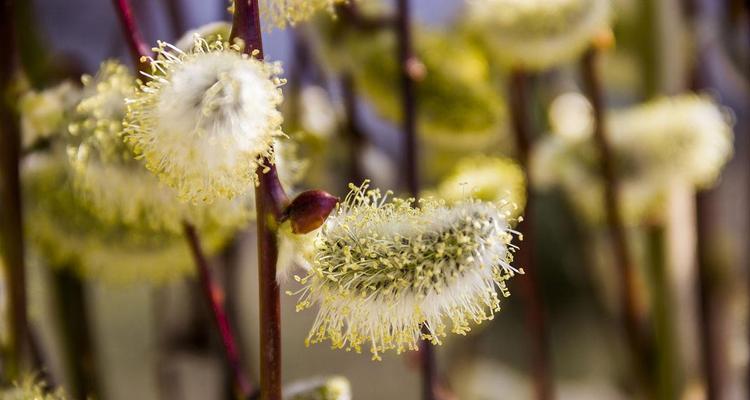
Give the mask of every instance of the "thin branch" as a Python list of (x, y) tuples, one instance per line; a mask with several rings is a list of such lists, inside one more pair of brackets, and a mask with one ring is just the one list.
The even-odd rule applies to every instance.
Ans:
[(260, 14), (258, 0), (239, 0), (235, 2), (235, 8), (233, 18), (232, 29), (230, 35), (232, 39), (238, 38), (244, 41), (246, 54), (251, 54), (257, 50), (256, 58), (260, 60), (264, 59), (262, 36), (260, 21)]
[(8, 346), (5, 350), (3, 368), (5, 377), (10, 381), (18, 379), (25, 364), (28, 329), (24, 245), (23, 218), (19, 165), (21, 154), (20, 134), (17, 117), (6, 97), (9, 93), (16, 69), (17, 58), (13, 19), (14, 5), (12, 0), (3, 0), (0, 11), (0, 52), (6, 61), (0, 62), (0, 143), (0, 195), (0, 203), (4, 205), (1, 210), (0, 229), (5, 278), (8, 288), (9, 328)]
[(532, 367), (533, 380), (536, 398), (540, 400), (546, 400), (555, 398), (551, 368), (547, 320), (540, 291), (536, 265), (533, 255), (535, 250), (535, 234), (533, 230), (533, 211), (534, 197), (531, 189), (533, 185), (529, 171), (530, 143), (531, 132), (530, 119), (528, 112), (529, 103), (527, 83), (528, 77), (525, 72), (516, 69), (510, 79), (510, 99), (511, 115), (516, 144), (517, 158), (526, 175), (526, 210), (523, 221), (517, 227), (524, 241), (514, 256), (517, 263), (523, 267), (525, 273), (520, 280), (521, 292), (525, 305), (526, 328), (531, 337)]
[[(263, 164), (269, 165), (267, 172), (260, 166), (256, 172), (259, 179), (255, 192), (257, 219), (256, 223), (257, 229), (259, 283), (260, 301), (260, 399), (265, 400), (280, 400), (282, 387), (281, 374), (281, 336), (280, 291), (276, 276), (276, 267), (278, 256), (278, 247), (276, 231), (279, 220), (284, 213), (284, 209), (288, 204), (288, 199), (279, 180), (274, 165), (265, 160)], [(263, 49), (258, 0), (242, 0), (236, 2), (231, 38), (238, 38), (244, 41), (246, 53), (252, 54), (259, 59), (263, 60)]]
[(416, 88), (411, 66), (417, 62), (414, 53), (409, 0), (397, 0), (397, 14), (398, 56), (401, 85), (401, 92), (404, 148), (405, 152), (403, 168), (406, 176), (406, 187), (411, 196), (418, 197), (419, 193), (419, 181), (418, 156), (416, 142)]
[(64, 358), (70, 386), (68, 390), (74, 398), (98, 398), (101, 394), (95, 354), (96, 349), (93, 340), (93, 333), (91, 329), (91, 317), (87, 304), (86, 286), (81, 277), (77, 276), (70, 265), (62, 265), (54, 269), (51, 282), (54, 288), (57, 308), (55, 314), (57, 318), (64, 351)]
[(360, 118), (357, 106), (357, 99), (354, 80), (351, 73), (346, 72), (341, 79), (342, 95), (346, 118), (346, 124), (344, 128), (349, 149), (348, 160), (348, 182), (360, 183), (364, 180), (361, 162), (363, 155), (366, 138), (361, 128)]
[(238, 348), (233, 331), (223, 306), (223, 291), (213, 277), (210, 269), (209, 262), (203, 250), (198, 233), (193, 225), (184, 221), (183, 226), (185, 236), (188, 241), (199, 275), (199, 280), (203, 296), (211, 312), (215, 325), (220, 336), (225, 355), (231, 371), (236, 393), (245, 399), (253, 395), (253, 388), (242, 366)]
[[(414, 53), (410, 4), (409, 0), (397, 0), (396, 5), (395, 26), (398, 44), (397, 53), (401, 85), (402, 129), (404, 144), (404, 150), (403, 169), (405, 173), (406, 185), (407, 190), (411, 197), (418, 198), (420, 190), (417, 139), (417, 119), (416, 87), (412, 66), (418, 63), (417, 59)], [(438, 398), (438, 375), (433, 345), (424, 339), (419, 342), (420, 368), (422, 376), (422, 400), (434, 400)]]
[(585, 54), (581, 65), (586, 92), (593, 107), (595, 120), (594, 139), (599, 152), (601, 166), (604, 182), (605, 196), (604, 200), (608, 228), (613, 248), (613, 253), (620, 290), (620, 312), (628, 343), (633, 360), (636, 375), (647, 390), (651, 390), (650, 383), (653, 376), (652, 353), (647, 335), (644, 328), (644, 300), (638, 288), (638, 273), (632, 260), (625, 226), (621, 212), (622, 208), (618, 196), (618, 178), (615, 171), (614, 156), (607, 136), (605, 119), (603, 90), (597, 67), (598, 50), (592, 48)]
[(149, 47), (144, 40), (142, 35), (135, 20), (134, 14), (129, 0), (113, 0), (117, 16), (121, 24), (125, 38), (126, 38), (131, 55), (138, 70), (143, 71), (147, 71), (148, 63), (144, 58), (149, 56), (151, 52)]

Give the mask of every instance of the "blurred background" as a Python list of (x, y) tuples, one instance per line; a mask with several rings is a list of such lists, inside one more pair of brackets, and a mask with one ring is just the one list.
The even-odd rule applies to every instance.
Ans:
[[(623, 172), (622, 180), (636, 194), (622, 196), (640, 210), (623, 214), (642, 297), (658, 399), (750, 399), (748, 360), (748, 225), (750, 106), (750, 5), (740, 0), (613, 0), (611, 43), (601, 55), (601, 79), (612, 132), (642, 129), (671, 129), (671, 122), (692, 121), (692, 110), (661, 116), (627, 111), (655, 99), (698, 92), (711, 99), (732, 131), (729, 141), (733, 149), (720, 164), (715, 182), (699, 186), (676, 179), (659, 179), (656, 189)], [(50, 269), (43, 252), (29, 251), (28, 291), (31, 324), (50, 376), (64, 387), (86, 386), (100, 399), (229, 399), (229, 374), (224, 365), (220, 344), (193, 276), (154, 282), (115, 283), (86, 279), (63, 269)], [(397, 77), (389, 63), (396, 63), (393, 41), (376, 32), (342, 30), (350, 16), (323, 14), (289, 29), (269, 29), (264, 35), (266, 59), (282, 61), (288, 83), (284, 88), (287, 134), (299, 139), (299, 154), (307, 160), (306, 173), (296, 189), (321, 188), (342, 197), (352, 179), (371, 178), (375, 186), (400, 192), (402, 175)], [(562, 399), (631, 399), (630, 356), (619, 317), (619, 278), (602, 202), (602, 182), (564, 161), (541, 160), (543, 170), (530, 190), (534, 200), (524, 211), (533, 226), (533, 249), (534, 267), (539, 286), (556, 397)], [(421, 178), (426, 194), (440, 193), (440, 184), (449, 178), (472, 186), (471, 177), (455, 177), (457, 166), (474, 155), (517, 160), (509, 92), (516, 72), (497, 64), (492, 46), (478, 45), (466, 2), (457, 0), (412, 0), (416, 50), (424, 76), (417, 91)], [(534, 398), (534, 343), (527, 329), (520, 277), (512, 282), (501, 312), (465, 336), (450, 335), (437, 350), (439, 375), (453, 398), (474, 400)], [(295, 312), (296, 297), (282, 295), (283, 371), (285, 384), (318, 376), (341, 375), (349, 379), (355, 400), (420, 398), (419, 374), (414, 355), (388, 355), (377, 363), (368, 356), (330, 349), (327, 344), (304, 346), (316, 310)], [(103, 59), (118, 58), (129, 64), (128, 49), (110, 1), (84, 0), (31, 0), (21, 3), (28, 19), (20, 31), (37, 34), (56, 77), (95, 73)], [(591, 129), (591, 105), (586, 102), (580, 60), (569, 61), (524, 74), (532, 148)], [(227, 308), (238, 332), (242, 356), (256, 383), (258, 379), (258, 301), (255, 230), (251, 223), (211, 259), (225, 290)], [(223, 0), (132, 0), (147, 42), (178, 40), (187, 31), (215, 21), (230, 21)], [(66, 355), (65, 329), (74, 329), (73, 346), (85, 346), (90, 377), (76, 376)], [(670, 141), (625, 155), (636, 159), (647, 151), (668, 158), (682, 144)], [(392, 2), (361, 0), (361, 12), (374, 16), (392, 12)], [(505, 172), (489, 171), (490, 181), (502, 187)], [(710, 149), (695, 156), (695, 164), (711, 159)], [(479, 165), (464, 162), (464, 172), (479, 171)], [(351, 167), (351, 152), (357, 150), (357, 167)], [(297, 290), (291, 279), (281, 290)]]

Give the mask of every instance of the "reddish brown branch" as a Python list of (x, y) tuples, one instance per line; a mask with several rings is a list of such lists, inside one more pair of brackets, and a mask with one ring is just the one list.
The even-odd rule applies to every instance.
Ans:
[[(288, 203), (288, 199), (278, 178), (275, 167), (265, 160), (264, 164), (271, 165), (267, 172), (261, 167), (256, 171), (259, 181), (255, 189), (257, 219), (256, 223), (257, 229), (260, 308), (260, 397), (263, 400), (280, 400), (282, 384), (281, 377), (281, 337), (280, 292), (276, 277), (276, 267), (278, 256), (277, 229), (279, 221)], [(263, 50), (258, 0), (237, 0), (235, 7), (231, 38), (238, 38), (244, 41), (246, 54), (255, 54), (256, 58), (263, 60)]]
[(348, 182), (360, 183), (365, 179), (361, 163), (366, 143), (366, 139), (360, 123), (360, 118), (358, 110), (354, 79), (351, 73), (345, 73), (342, 77), (341, 81), (343, 102), (346, 116), (346, 124), (345, 128), (347, 141), (349, 146), (348, 163)]
[[(416, 85), (412, 71), (412, 66), (417, 60), (414, 53), (413, 44), (411, 13), (409, 0), (397, 0), (396, 5), (395, 26), (398, 44), (397, 53), (401, 85), (402, 129), (404, 144), (403, 169), (405, 175), (407, 192), (414, 198), (418, 198), (420, 190), (417, 139), (417, 112)], [(420, 368), (422, 376), (422, 400), (434, 400), (438, 398), (438, 375), (433, 345), (424, 339), (419, 344), (420, 362)]]
[(269, 186), (273, 186), (272, 177), (268, 177), (264, 174), (260, 174), (260, 182), (255, 191), (257, 215), (258, 267), (259, 271), (258, 277), (260, 297), (260, 374), (261, 400), (281, 400), (281, 329), (280, 306), (280, 292), (276, 277), (276, 267), (278, 256), (278, 246), (276, 233), (277, 217), (275, 211), (274, 201), (269, 191)]
[(406, 178), (406, 187), (411, 196), (418, 197), (419, 193), (419, 176), (416, 129), (416, 89), (410, 66), (415, 62), (416, 58), (414, 54), (409, 0), (397, 0), (397, 26), (399, 74), (400, 72), (404, 148), (405, 152), (403, 165)]
[(0, 210), (0, 242), (3, 246), (1, 252), (5, 265), (4, 272), (8, 288), (9, 328), (8, 348), (4, 357), (3, 370), (8, 380), (18, 379), (27, 353), (27, 340), (28, 330), (23, 222), (23, 215), (19, 164), (21, 155), (21, 143), (17, 117), (11, 106), (8, 97), (16, 69), (17, 53), (13, 20), (14, 6), (12, 0), (3, 0), (0, 12), (0, 52), (4, 57), (4, 61), (0, 63), (0, 144), (0, 202), (3, 206)]
[(144, 40), (136, 22), (132, 8), (129, 0), (113, 0), (117, 16), (120, 22), (132, 57), (138, 70), (147, 71), (148, 63), (142, 58), (149, 56), (151, 52), (149, 47)]
[(203, 250), (198, 233), (193, 225), (184, 221), (183, 226), (185, 236), (187, 240), (197, 268), (200, 286), (202, 290), (203, 297), (206, 301), (211, 313), (215, 325), (220, 336), (226, 359), (231, 371), (235, 391), (243, 399), (249, 398), (253, 393), (253, 388), (241, 364), (238, 346), (235, 339), (235, 335), (223, 306), (223, 291), (212, 275), (209, 262)]
[(244, 41), (246, 53), (251, 54), (257, 50), (256, 58), (260, 60), (264, 58), (259, 6), (257, 0), (236, 0), (232, 28), (230, 36), (233, 39), (237, 38)]
[(535, 235), (533, 229), (533, 203), (534, 197), (531, 189), (533, 185), (529, 172), (530, 142), (531, 133), (530, 118), (528, 111), (529, 104), (527, 82), (527, 76), (525, 72), (518, 70), (513, 72), (510, 83), (511, 89), (509, 94), (513, 129), (515, 136), (517, 158), (523, 169), (527, 178), (526, 187), (526, 201), (524, 220), (517, 228), (524, 240), (519, 249), (515, 254), (516, 263), (524, 269), (525, 273), (520, 280), (521, 292), (525, 307), (526, 328), (531, 336), (532, 370), (536, 399), (546, 400), (555, 398), (550, 358), (548, 331), (544, 306), (540, 291), (536, 264), (533, 256), (535, 249)]
[(638, 288), (638, 275), (630, 253), (626, 229), (621, 212), (622, 208), (618, 196), (618, 177), (616, 173), (614, 155), (607, 137), (603, 91), (597, 67), (597, 50), (592, 48), (585, 55), (581, 64), (585, 89), (593, 108), (595, 120), (594, 139), (599, 152), (602, 173), (604, 181), (604, 202), (609, 233), (613, 248), (613, 254), (620, 291), (620, 312), (633, 360), (636, 373), (642, 384), (649, 390), (649, 383), (653, 376), (650, 345), (644, 326), (644, 301)]

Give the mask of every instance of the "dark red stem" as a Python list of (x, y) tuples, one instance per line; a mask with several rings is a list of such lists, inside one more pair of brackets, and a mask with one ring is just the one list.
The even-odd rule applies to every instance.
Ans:
[(125, 38), (126, 38), (131, 55), (138, 69), (142, 71), (147, 71), (148, 63), (141, 58), (151, 55), (150, 48), (143, 39), (141, 33), (138, 28), (132, 8), (129, 0), (113, 0), (118, 18), (121, 24)]
[(203, 297), (206, 301), (213, 317), (214, 322), (220, 336), (225, 355), (233, 376), (232, 376), (236, 392), (241, 399), (248, 399), (253, 393), (253, 388), (241, 364), (238, 347), (235, 336), (223, 306), (223, 291), (212, 275), (209, 262), (203, 250), (198, 232), (192, 224), (184, 222), (183, 226), (185, 236), (187, 240), (197, 268), (200, 286), (202, 290)]
[[(275, 202), (269, 190), (275, 183), (275, 170), (264, 174), (260, 173), (260, 183), (256, 188), (257, 229), (260, 306), (260, 372), (261, 400), (281, 400), (281, 329), (280, 306), (280, 291), (276, 278), (276, 265), (278, 257), (278, 247), (276, 231), (278, 216), (275, 211)], [(273, 172), (273, 177), (268, 175)]]
[(523, 268), (525, 273), (520, 279), (521, 293), (526, 309), (525, 315), (526, 321), (526, 328), (531, 336), (532, 368), (536, 398), (540, 400), (547, 400), (555, 398), (550, 360), (549, 339), (543, 300), (540, 291), (536, 265), (533, 255), (535, 250), (535, 237), (533, 229), (533, 203), (534, 197), (532, 191), (533, 184), (529, 172), (530, 140), (531, 134), (530, 117), (528, 113), (529, 103), (527, 83), (528, 77), (525, 72), (517, 70), (512, 73), (511, 79), (510, 102), (512, 123), (514, 129), (517, 158), (523, 169), (527, 178), (526, 187), (526, 201), (524, 220), (516, 227), (524, 239), (514, 256), (517, 264)]
[(711, 235), (713, 228), (711, 192), (704, 192), (696, 194), (696, 243), (697, 267), (696, 286), (698, 306), (698, 320), (701, 349), (701, 359), (703, 372), (706, 380), (706, 400), (717, 400), (725, 398), (726, 376), (726, 350), (722, 339), (720, 298), (717, 288), (717, 273), (713, 268), (710, 256)]
[(254, 50), (258, 52), (256, 58), (260, 60), (264, 58), (259, 6), (257, 0), (236, 0), (232, 28), (230, 36), (233, 39), (237, 38), (243, 40), (245, 45), (245, 52), (251, 55)]
[(357, 99), (354, 79), (351, 73), (345, 73), (342, 77), (341, 81), (342, 89), (342, 94), (346, 117), (346, 134), (349, 147), (349, 157), (348, 164), (349, 168), (348, 175), (348, 182), (361, 183), (364, 179), (361, 162), (363, 155), (366, 139), (360, 125), (360, 118), (357, 105)]
[[(413, 47), (413, 41), (411, 21), (411, 13), (409, 0), (397, 0), (395, 21), (398, 41), (398, 61), (401, 84), (402, 125), (404, 145), (403, 168), (405, 175), (407, 190), (411, 197), (418, 198), (420, 189), (417, 143), (416, 108), (416, 88), (411, 66), (417, 63)], [(438, 385), (437, 370), (433, 346), (428, 341), (422, 340), (419, 345), (420, 359), (420, 367), (422, 375), (422, 400), (434, 400), (438, 398)]]
[(410, 195), (416, 198), (419, 194), (419, 180), (418, 157), (416, 142), (416, 97), (415, 82), (410, 67), (417, 62), (413, 49), (410, 9), (409, 0), (397, 0), (397, 14), (396, 18), (397, 24), (399, 70), (401, 82), (401, 92), (404, 144), (404, 162), (403, 166), (406, 177), (406, 186)]
[[(289, 201), (278, 178), (275, 166), (269, 164), (269, 160), (264, 160), (264, 164), (270, 165), (269, 170), (264, 172), (263, 167), (257, 168), (258, 184), (255, 189), (257, 219), (256, 223), (257, 229), (259, 282), (260, 302), (260, 400), (281, 400), (282, 387), (281, 372), (281, 337), (280, 292), (276, 277), (276, 267), (278, 256), (277, 229), (280, 220)], [(255, 54), (256, 58), (263, 60), (263, 50), (258, 0), (236, 0), (231, 38), (238, 38), (244, 41), (246, 54)]]
[(653, 378), (650, 346), (644, 325), (645, 304), (638, 287), (638, 273), (632, 260), (625, 226), (621, 212), (622, 208), (619, 202), (618, 191), (618, 179), (615, 168), (614, 157), (606, 132), (605, 110), (603, 90), (597, 67), (598, 51), (592, 47), (584, 56), (581, 65), (585, 90), (593, 108), (595, 120), (594, 139), (599, 152), (605, 192), (604, 197), (607, 225), (613, 248), (613, 256), (616, 266), (617, 280), (620, 286), (620, 312), (633, 360), (636, 375), (647, 390), (651, 390), (649, 382)]
[(0, 12), (0, 52), (6, 61), (0, 62), (0, 143), (0, 205), (0, 220), (2, 255), (5, 266), (4, 271), (8, 288), (9, 332), (7, 353), (4, 357), (3, 369), (9, 381), (19, 378), (26, 356), (28, 328), (23, 227), (23, 215), (20, 178), (20, 136), (17, 117), (11, 107), (9, 96), (16, 69), (17, 55), (13, 18), (14, 14), (14, 5), (12, 0), (3, 0)]

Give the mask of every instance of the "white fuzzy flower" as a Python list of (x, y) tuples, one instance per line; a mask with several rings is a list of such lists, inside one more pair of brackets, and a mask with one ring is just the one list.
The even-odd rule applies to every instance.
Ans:
[(608, 27), (610, 16), (611, 0), (470, 0), (468, 14), (470, 23), (481, 28), (499, 61), (510, 67), (520, 67), (533, 70), (540, 70), (574, 60), (590, 45), (595, 36)]
[(197, 36), (193, 50), (185, 52), (167, 43), (159, 42), (156, 59), (151, 59), (152, 73), (133, 98), (129, 99), (126, 127), (127, 140), (145, 162), (147, 167), (168, 185), (176, 189), (180, 198), (195, 203), (209, 203), (219, 198), (233, 198), (247, 191), (254, 181), (256, 170), (265, 168), (273, 157), (273, 141), (282, 136), (281, 127), (282, 117), (277, 108), (283, 99), (279, 86), (283, 83), (277, 76), (281, 71), (280, 64), (263, 62), (242, 53), (240, 46), (218, 41), (209, 43)]
[(613, 112), (609, 118), (608, 126), (615, 144), (633, 153), (633, 157), (637, 157), (652, 166), (651, 172), (659, 174), (661, 179), (680, 179), (699, 188), (710, 187), (717, 181), (721, 171), (733, 154), (733, 142), (732, 119), (729, 113), (708, 96), (689, 94), (662, 98), (623, 111)]
[(306, 342), (313, 343), (330, 340), (333, 347), (360, 350), (363, 344), (369, 344), (374, 359), (379, 359), (381, 352), (392, 349), (398, 352), (416, 349), (421, 336), (438, 345), (448, 329), (457, 334), (467, 334), (471, 324), (491, 319), (501, 303), (495, 288), (505, 296), (509, 295), (505, 282), (519, 271), (510, 265), (514, 248), (505, 213), (492, 203), (471, 201), (450, 206), (433, 199), (422, 200), (416, 209), (409, 200), (395, 199), (389, 201), (376, 190), (370, 192), (366, 183), (359, 188), (352, 186), (352, 191), (327, 220), (316, 238), (312, 270), (305, 278), (295, 277), (304, 287), (298, 291), (298, 309), (304, 309), (316, 304), (320, 307)]
[(505, 158), (482, 156), (476, 156), (459, 160), (453, 170), (440, 184), (437, 188), (437, 196), (451, 203), (464, 201), (471, 198), (499, 204), (507, 204), (508, 218), (517, 218), (523, 211), (526, 201), (526, 185), (523, 170), (513, 161)]
[[(24, 193), (28, 235), (32, 251), (43, 258), (50, 266), (71, 268), (82, 277), (117, 285), (139, 283), (161, 284), (194, 273), (195, 269), (187, 242), (181, 232), (172, 232), (146, 224), (132, 225), (100, 218), (72, 187), (63, 157), (50, 158), (26, 158), (24, 168)], [(228, 230), (212, 228), (201, 229), (204, 247), (209, 254), (213, 254), (226, 243)]]
[(351, 400), (352, 396), (351, 391), (351, 386), (348, 380), (341, 376), (334, 376), (323, 378), (316, 378), (295, 382), (284, 387), (284, 400)]
[[(415, 46), (423, 66), (423, 76), (416, 88), (420, 103), (418, 109), (418, 131), (426, 143), (441, 149), (462, 150), (479, 150), (496, 145), (499, 137), (506, 136), (508, 122), (506, 105), (502, 96), (487, 83), (492, 78), (488, 58), (479, 46), (466, 35), (451, 35), (435, 30), (418, 30), (415, 36)], [(357, 86), (372, 104), (379, 115), (390, 121), (400, 122), (402, 112), (398, 98), (398, 63), (393, 59), (382, 55), (396, 50), (397, 44), (394, 36), (385, 32), (370, 38), (344, 42), (349, 45), (343, 48), (338, 37), (332, 40), (332, 51), (338, 53), (335, 58), (343, 58), (355, 64), (352, 69)]]
[(251, 216), (254, 209), (253, 189), (248, 187), (247, 193), (233, 200), (221, 199), (209, 205), (194, 205), (178, 201), (175, 190), (163, 184), (136, 160), (130, 149), (123, 140), (123, 129), (122, 122), (126, 109), (125, 98), (134, 96), (136, 89), (136, 81), (127, 67), (115, 61), (105, 61), (96, 76), (84, 76), (82, 80), (84, 85), (83, 95), (69, 126), (68, 154), (75, 186), (85, 203), (102, 219), (114, 223), (123, 223), (135, 226), (144, 225), (173, 232), (182, 232), (182, 221), (187, 220), (199, 226), (210, 224), (230, 229), (244, 225)]
[(579, 93), (573, 92), (569, 92), (556, 97), (550, 105), (548, 112), (548, 117), (551, 129), (553, 133), (563, 136), (572, 140), (583, 140), (591, 137), (593, 133), (594, 125), (593, 107), (586, 97)]
[(5, 400), (64, 400), (68, 398), (62, 389), (52, 390), (43, 382), (39, 381), (32, 376), (22, 378), (21, 383), (15, 382), (13, 383), (13, 387), (7, 388), (0, 388), (0, 399)]
[[(335, 5), (340, 4), (344, 4), (352, 0), (260, 0), (259, 4), (261, 15), (264, 21), (272, 26), (283, 28), (304, 21), (308, 19), (321, 10), (326, 10), (333, 15)], [(235, 0), (230, 0), (229, 12), (234, 13), (236, 8), (235, 5)]]
[(56, 86), (40, 92), (30, 91), (24, 94), (20, 99), (19, 104), (20, 120), (22, 136), (22, 147), (27, 148), (42, 140), (48, 139), (64, 132), (66, 118), (74, 107), (80, 95), (80, 91), (71, 81), (64, 81)]
[(316, 13), (323, 10), (333, 13), (335, 5), (345, 3), (349, 0), (261, 0), (260, 3), (261, 14), (265, 21), (276, 26), (283, 28), (290, 24), (293, 25), (297, 23), (308, 19)]
[(204, 39), (209, 42), (225, 39), (230, 37), (231, 29), (231, 24), (225, 21), (218, 21), (203, 25), (194, 29), (188, 31), (179, 38), (175, 44), (176, 47), (185, 52), (189, 51), (194, 47), (196, 43), (195, 39), (196, 35)]
[(300, 116), (300, 124), (305, 131), (318, 137), (323, 139), (327, 139), (334, 135), (337, 128), (337, 119), (336, 110), (326, 90), (320, 86), (308, 85), (301, 90), (299, 101), (301, 115)]
[[(709, 187), (717, 181), (721, 171), (733, 152), (733, 137), (730, 119), (722, 109), (708, 97), (689, 94), (660, 99), (627, 109), (607, 112), (607, 130), (618, 174), (620, 202), (626, 223), (638, 223), (647, 218), (658, 218), (662, 216), (666, 189), (673, 180), (692, 185), (697, 189)], [(568, 197), (585, 216), (594, 221), (603, 221), (604, 215), (603, 203), (604, 193), (598, 151), (591, 138), (580, 138), (569, 135), (559, 134), (548, 136), (537, 144), (532, 154), (532, 175), (536, 184), (543, 188), (558, 184), (568, 193)]]

